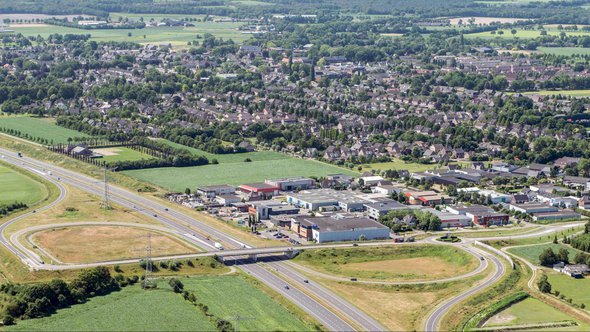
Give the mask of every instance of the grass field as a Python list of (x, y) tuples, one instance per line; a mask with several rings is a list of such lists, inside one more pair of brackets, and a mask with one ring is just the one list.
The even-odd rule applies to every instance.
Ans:
[[(87, 30), (58, 26), (42, 24), (31, 26), (20, 26), (16, 25), (10, 27), (17, 33), (21, 33), (25, 36), (39, 36), (46, 37), (53, 33), (66, 34), (91, 34), (91, 40), (98, 41), (103, 41), (134, 42), (142, 44), (154, 43), (158, 44), (165, 43), (169, 43), (175, 46), (185, 46), (187, 42), (197, 40), (197, 35), (202, 35), (206, 33), (213, 34), (216, 38), (231, 39), (237, 42), (241, 42), (249, 38), (249, 35), (241, 33), (236, 29), (244, 23), (237, 22), (191, 22), (196, 25), (193, 27), (147, 27), (143, 29), (133, 29), (135, 30), (121, 29)], [(131, 32), (131, 36), (127, 35)]]
[(229, 276), (218, 276), (183, 279), (185, 289), (192, 290), (200, 301), (208, 306), (211, 313), (218, 317), (229, 319), (238, 315), (245, 317), (252, 317), (255, 319), (241, 321), (238, 328), (243, 331), (302, 331), (310, 329), (304, 323), (267, 295), (256, 288), (242, 277), (238, 275)]
[(0, 163), (0, 204), (4, 204), (16, 202), (21, 202), (30, 205), (40, 201), (48, 195), (48, 190), (44, 185), (8, 167), (3, 166)]
[(179, 144), (165, 139), (159, 139), (159, 141), (163, 142), (175, 148), (185, 149), (191, 152), (196, 155), (200, 155), (204, 156), (208, 158), (210, 162), (215, 159), (220, 163), (243, 163), (247, 157), (253, 161), (264, 161), (273, 160), (290, 159), (291, 157), (285, 154), (277, 152), (271, 151), (261, 151), (241, 153), (229, 154), (214, 154), (198, 149)]
[[(379, 170), (387, 170), (391, 169), (400, 170), (407, 170), (410, 172), (422, 172), (442, 167), (437, 164), (425, 164), (408, 162), (395, 158), (390, 162), (377, 163), (367, 164), (363, 164), (362, 166), (364, 170), (378, 169)], [(468, 162), (453, 162), (450, 164), (459, 164), (465, 166), (472, 165)]]
[(545, 243), (547, 244), (532, 245), (508, 249), (509, 252), (514, 254), (534, 264), (539, 265), (539, 255), (547, 248), (552, 248), (555, 253), (562, 248), (568, 249), (570, 259), (573, 259), (578, 250), (567, 246), (562, 244)]
[(89, 137), (86, 134), (58, 126), (54, 123), (54, 119), (50, 118), (40, 118), (25, 116), (0, 116), (0, 128), (5, 128), (17, 130), (24, 134), (26, 133), (30, 136), (35, 137), (45, 138), (54, 143), (54, 144), (63, 143), (63, 144), (68, 143), (68, 138), (81, 137)]
[(552, 271), (547, 275), (552, 286), (552, 291), (557, 290), (567, 298), (571, 298), (575, 304), (585, 304), (586, 308), (590, 308), (590, 278), (576, 279), (562, 273)]
[(17, 325), (4, 328), (9, 331), (62, 331), (66, 330), (75, 331), (184, 331), (215, 330), (214, 326), (200, 310), (186, 301), (178, 294), (173, 293), (164, 282), (160, 282), (161, 289), (146, 291), (142, 290), (139, 285), (130, 286), (106, 296), (92, 298), (86, 303), (63, 309), (48, 317), (21, 321)]
[(359, 175), (357, 173), (335, 166), (315, 161), (289, 157), (285, 159), (245, 162), (223, 163), (192, 167), (172, 168), (173, 167), (124, 171), (123, 173), (141, 180), (160, 186), (169, 190), (182, 191), (188, 187), (207, 185), (222, 184), (238, 185), (246, 183), (259, 182), (266, 179), (293, 176), (323, 176), (336, 173), (343, 173), (351, 175)]
[[(148, 231), (139, 228), (110, 226), (91, 226), (50, 229), (36, 233), (32, 236), (32, 241), (60, 261), (66, 263), (86, 263), (116, 259), (142, 257), (146, 244), (146, 238)], [(151, 242), (155, 249), (153, 254), (157, 256), (192, 253), (197, 252), (197, 249), (186, 244), (177, 239), (166, 235), (153, 232), (149, 232), (152, 236)]]
[(422, 331), (424, 327), (423, 320), (438, 302), (439, 304), (442, 299), (448, 298), (468, 288), (482, 276), (463, 280), (453, 283), (436, 283), (424, 285), (407, 285), (399, 286), (377, 285), (369, 285), (350, 282), (322, 281), (323, 284), (357, 307), (364, 311), (380, 322), (391, 331)]
[(540, 95), (549, 96), (558, 95), (576, 97), (586, 97), (590, 96), (590, 90), (542, 90), (538, 91), (532, 91), (523, 93), (523, 94), (528, 95)]
[[(504, 310), (491, 317), (488, 321), (485, 322), (484, 327), (505, 326), (533, 324), (546, 323), (564, 321), (575, 321), (575, 319), (568, 315), (534, 298), (530, 297), (524, 300), (510, 306)], [(582, 328), (582, 326), (577, 326), (577, 328)]]
[(590, 55), (590, 48), (570, 47), (539, 47), (538, 50), (544, 53), (551, 54), (559, 55), (570, 56), (574, 54), (585, 55)]
[[(536, 38), (541, 36), (541, 30), (528, 30), (516, 29), (516, 34), (514, 35), (511, 34), (511, 29), (500, 29), (494, 34), (488, 31), (469, 34), (465, 34), (465, 37), (470, 38), (482, 38), (486, 39), (505, 38), (510, 38), (531, 39)], [(590, 32), (579, 30), (581, 31), (563, 31), (569, 36), (590, 36)], [(551, 29), (546, 29), (547, 35), (558, 36), (560, 35), (560, 31), (556, 29), (550, 28)], [(498, 34), (498, 31), (503, 31), (503, 34)]]
[(365, 279), (390, 280), (425, 280), (443, 278), (463, 274), (475, 269), (477, 263), (475, 258), (461, 250), (448, 246), (416, 245), (414, 246), (382, 247), (367, 249), (363, 248), (345, 249), (329, 249), (303, 252), (295, 258), (295, 262), (299, 263), (325, 273)]
[(93, 151), (104, 156), (100, 159), (108, 163), (120, 161), (133, 161), (147, 159), (151, 159), (156, 158), (145, 153), (126, 147), (117, 147), (113, 148), (107, 148), (93, 149)]

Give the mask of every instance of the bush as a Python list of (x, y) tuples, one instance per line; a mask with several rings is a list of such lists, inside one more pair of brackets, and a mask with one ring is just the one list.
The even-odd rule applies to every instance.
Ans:
[(175, 278), (171, 278), (169, 281), (169, 284), (172, 289), (175, 293), (180, 293), (183, 291), (184, 287), (183, 283), (179, 280)]

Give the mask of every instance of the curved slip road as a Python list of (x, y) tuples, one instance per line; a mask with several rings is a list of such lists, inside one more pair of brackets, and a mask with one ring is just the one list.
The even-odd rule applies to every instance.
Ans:
[[(452, 277), (429, 280), (420, 280), (414, 281), (410, 280), (406, 281), (390, 281), (368, 280), (358, 278), (354, 283), (365, 284), (388, 285), (416, 285), (449, 282), (469, 278), (477, 275), (483, 272), (488, 266), (488, 260), (480, 260), (481, 255), (465, 246), (456, 246), (475, 257), (479, 262), (478, 267), (474, 270), (464, 274)], [(306, 273), (307, 274), (312, 275), (326, 279), (345, 282), (350, 281), (350, 277), (343, 277), (320, 272), (293, 262), (285, 262), (284, 265), (289, 265), (295, 269)], [(438, 243), (435, 245), (446, 245), (444, 244)], [(421, 241), (416, 243), (422, 243)]]
[(437, 331), (444, 316), (458, 303), (472, 295), (488, 287), (500, 279), (505, 274), (505, 265), (495, 256), (482, 250), (477, 249), (475, 250), (480, 252), (482, 256), (487, 257), (487, 260), (491, 260), (495, 268), (494, 273), (482, 282), (461, 294), (446, 301), (441, 304), (430, 314), (426, 320), (425, 331)]
[[(29, 227), (14, 232), (10, 237), (10, 242), (19, 248), (23, 253), (36, 255), (31, 258), (41, 260), (41, 258), (20, 242), (19, 239), (22, 235), (29, 233), (34, 233), (48, 229), (61, 228), (104, 226), (113, 227), (128, 227), (139, 228), (167, 234), (177, 238), (181, 237), (182, 235), (165, 227), (153, 225), (121, 222), (72, 222), (68, 223), (59, 223), (47, 224)], [(40, 249), (45, 255), (50, 257), (59, 264), (54, 266), (65, 265), (73, 265), (84, 264), (82, 263), (63, 263), (44, 250)], [(193, 243), (189, 243), (195, 250), (202, 251), (202, 249), (198, 247)], [(29, 243), (36, 245), (30, 241), (30, 237), (27, 237)], [(101, 263), (100, 261), (98, 262), (92, 262), (89, 264), (96, 263)]]
[[(213, 251), (217, 250), (214, 245), (215, 240), (225, 243), (231, 248), (253, 248), (208, 225), (158, 202), (139, 195), (133, 192), (114, 186), (110, 186), (111, 200), (115, 203), (130, 209), (134, 209), (148, 217), (159, 221), (174, 230), (183, 234), (186, 240), (198, 246), (204, 246)], [(353, 322), (363, 330), (386, 330), (382, 325), (366, 326), (360, 322), (356, 322), (351, 316), (370, 318), (363, 312), (353, 307), (340, 308), (332, 307), (328, 309), (302, 292), (277, 286), (286, 284), (284, 280), (265, 270), (259, 263), (246, 266), (240, 266), (241, 269), (248, 272), (286, 297), (329, 329), (335, 331), (350, 331), (355, 330), (342, 316)], [(4, 155), (7, 162), (22, 168), (29, 168), (42, 173), (54, 183), (62, 182), (95, 195), (102, 195), (104, 188), (100, 182), (93, 178), (47, 163), (26, 157), (18, 158), (15, 152), (0, 148), (0, 154)], [(55, 270), (64, 268), (64, 266), (46, 265), (42, 261), (33, 259), (22, 253), (5, 238), (2, 231), (0, 241), (4, 245), (28, 265), (35, 269)], [(201, 233), (195, 233), (187, 225), (194, 227)], [(133, 263), (139, 260), (127, 260), (126, 262)], [(107, 265), (111, 262), (104, 262), (99, 265)], [(82, 267), (92, 266), (87, 264)]]

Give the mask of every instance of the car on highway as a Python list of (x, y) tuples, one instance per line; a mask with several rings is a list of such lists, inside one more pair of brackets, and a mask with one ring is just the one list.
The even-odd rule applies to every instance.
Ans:
[(355, 243), (351, 245), (354, 247), (357, 247), (358, 245), (359, 244)]
[(303, 281), (304, 283), (308, 283), (310, 282), (306, 279), (304, 279)]
[(483, 261), (486, 259), (484, 257), (480, 257), (480, 260)]
[(291, 288), (287, 285), (286, 285), (283, 287), (287, 290), (288, 290)]
[(357, 281), (357, 278), (351, 278), (350, 281)]

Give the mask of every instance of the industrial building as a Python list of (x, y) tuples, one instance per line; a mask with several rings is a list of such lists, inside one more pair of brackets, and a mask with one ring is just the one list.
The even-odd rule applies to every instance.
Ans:
[(265, 180), (265, 183), (279, 188), (282, 191), (286, 191), (305, 190), (315, 188), (316, 184), (315, 180), (310, 178), (302, 177), (291, 177), (289, 178), (269, 179)]
[(295, 206), (315, 211), (322, 209), (339, 208), (346, 211), (363, 211), (364, 205), (367, 201), (359, 197), (354, 193), (350, 191), (338, 191), (326, 188), (322, 188), (323, 189), (308, 190), (287, 195), (287, 202)]
[(366, 210), (368, 215), (370, 219), (378, 220), (389, 212), (393, 210), (404, 209), (408, 209), (408, 206), (402, 204), (396, 201), (389, 199), (384, 200), (372, 203), (368, 203), (364, 204)]
[(292, 219), (291, 225), (291, 229), (304, 238), (308, 240), (312, 240), (319, 243), (342, 241), (356, 241), (363, 238), (369, 240), (385, 239), (389, 238), (390, 232), (388, 227), (370, 219), (363, 217), (344, 217), (338, 215), (330, 217), (297, 217)]

